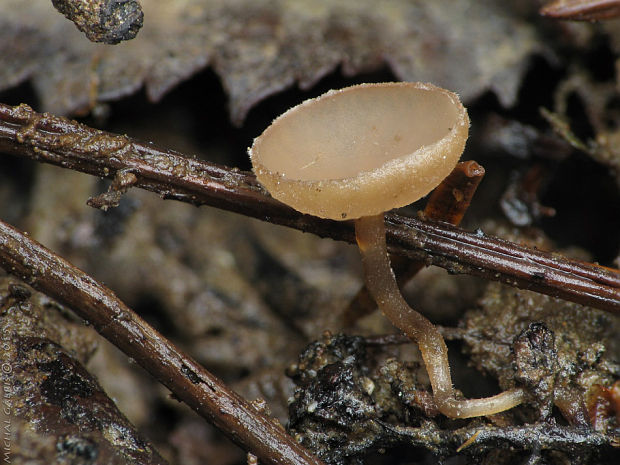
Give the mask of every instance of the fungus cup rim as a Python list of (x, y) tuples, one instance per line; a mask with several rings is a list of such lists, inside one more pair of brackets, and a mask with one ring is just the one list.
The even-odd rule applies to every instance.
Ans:
[[(276, 118), (264, 132), (256, 138), (248, 151), (257, 178), (273, 197), (303, 213), (335, 220), (345, 220), (380, 214), (391, 209), (407, 205), (429, 193), (451, 172), (463, 152), (468, 135), (469, 121), (468, 115), (457, 94), (428, 83), (393, 82), (361, 84), (338, 90), (332, 90), (318, 97), (304, 101)], [(355, 176), (336, 179), (308, 180), (293, 179), (268, 168), (261, 162), (260, 151), (263, 140), (271, 135), (273, 126), (285, 124), (289, 118), (297, 116), (306, 108), (350, 92), (357, 92), (379, 87), (434, 92), (447, 97), (456, 110), (455, 120), (450, 122), (450, 128), (444, 137), (397, 158), (392, 158), (371, 171), (362, 171)]]

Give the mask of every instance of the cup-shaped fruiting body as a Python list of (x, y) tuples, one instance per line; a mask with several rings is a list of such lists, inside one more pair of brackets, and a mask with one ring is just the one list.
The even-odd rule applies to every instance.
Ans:
[(342, 220), (374, 215), (412, 203), (427, 194), (452, 171), (463, 151), (468, 134), (469, 122), (467, 113), (456, 94), (427, 83), (380, 83), (358, 85), (330, 92), (306, 101), (282, 114), (255, 140), (249, 152), (256, 176), (273, 197), (301, 212), (324, 218)]
[(463, 400), (457, 399), (452, 383), (446, 344), (436, 327), (422, 315), (409, 307), (399, 291), (387, 254), (383, 212), (411, 203), (431, 191), (453, 170), (464, 148), (470, 126), (467, 112), (454, 93), (429, 84), (417, 83), (381, 83), (360, 85), (329, 92), (315, 99), (308, 100), (281, 115), (255, 141), (249, 152), (257, 178), (275, 198), (304, 213), (337, 220), (355, 219), (356, 238), (361, 252), (367, 287), (386, 317), (418, 344), (431, 382), (433, 397), (439, 411), (450, 417), (459, 418), (493, 414), (514, 407), (524, 400), (524, 390), (513, 389), (488, 398)]

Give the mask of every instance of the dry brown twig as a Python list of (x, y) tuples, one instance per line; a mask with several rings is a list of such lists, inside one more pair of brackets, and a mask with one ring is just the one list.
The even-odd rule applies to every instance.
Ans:
[[(209, 205), (334, 239), (355, 242), (352, 224), (321, 219), (299, 213), (270, 197), (250, 173), (192, 159), (174, 151), (161, 149), (152, 144), (142, 143), (123, 135), (117, 135), (94, 129), (62, 117), (37, 113), (25, 105), (14, 107), (0, 104), (0, 151), (115, 180), (115, 184), (125, 189), (131, 186), (143, 188), (157, 193), (161, 196), (199, 205)], [(471, 233), (447, 225), (391, 214), (386, 217), (387, 237), (390, 252), (444, 268), (453, 273), (471, 274), (517, 287), (527, 289), (620, 314), (620, 271), (573, 260), (557, 254), (539, 251), (486, 235), (480, 231)]]
[(620, 1), (616, 0), (556, 0), (540, 9), (540, 15), (558, 19), (585, 21), (593, 21), (611, 19), (617, 18), (620, 14)]
[(91, 324), (103, 336), (115, 345), (171, 390), (174, 395), (218, 428), (234, 442), (259, 457), (261, 462), (277, 465), (322, 465), (321, 461), (300, 446), (284, 430), (276, 420), (266, 417), (198, 363), (178, 349), (115, 296), (113, 292), (18, 230), (0, 220), (0, 266), (38, 290), (66, 305)]

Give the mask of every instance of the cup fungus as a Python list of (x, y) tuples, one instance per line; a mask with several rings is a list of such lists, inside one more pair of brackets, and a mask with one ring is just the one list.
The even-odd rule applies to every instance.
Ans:
[(452, 383), (445, 342), (435, 326), (406, 303), (399, 290), (388, 258), (385, 235), (384, 212), (414, 202), (431, 191), (451, 172), (461, 155), (468, 136), (469, 118), (457, 95), (444, 89), (426, 83), (381, 83), (358, 85), (327, 93), (317, 98), (308, 100), (282, 114), (255, 140), (249, 152), (255, 174), (273, 197), (301, 212), (335, 220), (354, 219), (356, 235), (364, 267), (366, 286), (387, 318), (419, 345), (432, 386), (434, 399), (440, 412), (452, 418), (465, 418), (493, 414), (512, 408), (523, 401), (524, 390), (513, 389), (488, 398), (457, 400)]

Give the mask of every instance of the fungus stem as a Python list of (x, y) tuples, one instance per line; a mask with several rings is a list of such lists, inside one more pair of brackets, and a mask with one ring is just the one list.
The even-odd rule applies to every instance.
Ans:
[(363, 217), (355, 221), (356, 238), (361, 252), (365, 275), (366, 286), (375, 299), (379, 307), (387, 318), (419, 346), (431, 383), (434, 399), (440, 412), (449, 417), (456, 418), (467, 418), (494, 414), (511, 408), (521, 403), (526, 395), (522, 389), (512, 389), (488, 398), (457, 400), (452, 383), (446, 344), (435, 326), (425, 317), (410, 307), (403, 298), (397, 285), (391, 266), (387, 252), (385, 233), (384, 214), (374, 216)]

